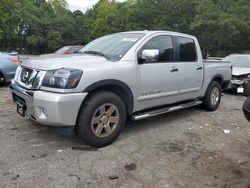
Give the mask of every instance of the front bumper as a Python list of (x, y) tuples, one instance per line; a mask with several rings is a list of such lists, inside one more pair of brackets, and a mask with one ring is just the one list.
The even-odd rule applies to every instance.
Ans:
[(39, 123), (47, 125), (56, 126), (75, 126), (77, 119), (78, 113), (82, 103), (86, 97), (88, 93), (69, 93), (65, 94), (55, 93), (37, 90), (36, 91), (32, 90), (28, 90), (21, 87), (13, 80), (12, 81), (10, 87), (13, 99), (15, 103), (21, 100), (25, 105), (25, 116), (29, 117)]
[(231, 80), (231, 85), (233, 89), (237, 89), (238, 87), (242, 86), (247, 82), (244, 80)]
[(243, 78), (235, 77), (235, 75), (233, 79), (232, 77), (231, 83), (232, 89), (237, 89), (237, 88), (242, 86), (243, 88), (244, 86), (244, 85), (248, 84), (250, 82), (250, 78), (246, 77), (248, 78)]

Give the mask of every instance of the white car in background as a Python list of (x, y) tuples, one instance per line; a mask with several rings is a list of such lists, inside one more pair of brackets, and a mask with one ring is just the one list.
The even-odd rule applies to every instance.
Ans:
[(231, 85), (232, 83), (231, 89), (236, 90), (237, 90), (238, 93), (242, 93), (247, 96), (249, 96), (250, 94), (250, 71), (250, 54), (233, 54), (224, 58), (223, 61), (229, 61), (231, 62), (233, 67), (232, 72), (232, 76)]

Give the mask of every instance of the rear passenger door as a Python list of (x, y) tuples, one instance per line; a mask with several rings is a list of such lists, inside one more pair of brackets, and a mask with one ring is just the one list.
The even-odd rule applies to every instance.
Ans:
[(175, 82), (178, 87), (179, 95), (177, 99), (179, 101), (194, 99), (200, 96), (201, 88), (202, 90), (203, 81), (203, 77), (204, 71), (202, 58), (198, 58), (198, 53), (196, 45), (195, 40), (190, 38), (175, 36), (174, 39), (175, 48), (176, 64), (177, 69), (178, 67), (178, 72), (176, 75)]

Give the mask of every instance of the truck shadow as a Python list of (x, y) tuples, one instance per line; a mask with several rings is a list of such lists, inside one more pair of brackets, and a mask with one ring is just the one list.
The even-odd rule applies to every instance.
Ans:
[[(175, 123), (181, 121), (185, 121), (183, 120), (188, 119), (196, 114), (201, 113), (203, 110), (198, 107), (192, 107), (192, 108), (180, 110), (178, 111), (160, 115), (146, 119), (137, 121), (133, 121), (128, 118), (124, 129), (121, 133), (121, 136), (113, 143), (120, 142), (124, 142), (122, 141), (125, 135), (126, 136), (130, 136), (138, 134), (139, 132), (146, 131), (144, 132), (149, 131), (155, 129), (159, 129), (159, 128), (168, 126), (169, 129), (173, 128)], [(48, 127), (44, 128), (44, 125), (41, 125), (35, 122), (31, 123), (39, 129), (41, 129), (40, 133), (42, 138), (44, 135), (48, 136), (53, 140), (60, 140), (61, 144), (58, 145), (64, 145), (63, 149), (64, 148), (69, 145), (74, 146), (85, 146), (85, 144), (81, 142), (77, 139), (76, 134), (72, 135), (71, 135), (65, 130), (56, 129), (52, 127)]]
[(129, 134), (136, 134), (136, 132), (143, 130), (153, 129), (167, 126), (171, 127), (173, 126), (172, 124), (176, 122), (182, 121), (191, 117), (195, 115), (196, 114), (203, 112), (203, 111), (204, 110), (199, 107), (192, 107), (190, 108), (181, 110), (173, 112), (160, 115), (146, 119), (137, 121), (133, 121), (129, 119), (128, 119), (124, 130), (122, 134), (124, 133)]
[(11, 82), (6, 82), (2, 84), (0, 84), (0, 88), (4, 88), (9, 87), (10, 83)]
[(241, 93), (237, 93), (237, 91), (231, 90), (227, 90), (226, 92), (225, 90), (223, 94), (235, 96), (248, 97), (246, 96), (245, 96)]

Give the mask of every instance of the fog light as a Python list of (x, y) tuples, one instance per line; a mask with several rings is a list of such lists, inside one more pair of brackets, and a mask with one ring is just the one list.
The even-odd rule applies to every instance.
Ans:
[(43, 113), (47, 118), (48, 116), (48, 114), (45, 108), (43, 108)]
[(35, 107), (35, 113), (37, 118), (40, 119), (45, 119), (43, 120), (47, 119), (48, 115), (47, 110), (45, 108), (38, 106), (39, 107)]

